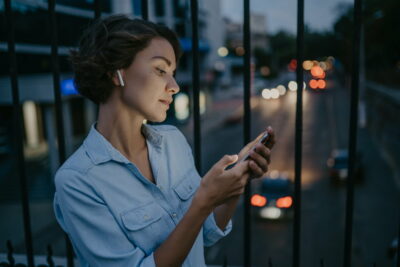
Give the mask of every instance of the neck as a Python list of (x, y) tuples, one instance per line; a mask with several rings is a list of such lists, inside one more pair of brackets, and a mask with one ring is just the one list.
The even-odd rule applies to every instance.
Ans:
[(110, 143), (126, 157), (129, 159), (133, 159), (147, 149), (146, 140), (141, 131), (144, 118), (138, 114), (133, 114), (121, 105), (110, 104), (109, 102), (99, 106), (99, 114), (96, 128)]

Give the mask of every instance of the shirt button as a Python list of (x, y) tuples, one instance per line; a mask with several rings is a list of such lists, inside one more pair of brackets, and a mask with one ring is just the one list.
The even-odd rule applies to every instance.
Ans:
[(156, 186), (161, 190), (163, 190), (163, 187), (160, 185)]
[(148, 215), (144, 215), (143, 217), (144, 219), (148, 219), (150, 217)]
[(177, 215), (174, 211), (174, 213), (172, 213), (172, 215), (174, 218), (178, 216)]

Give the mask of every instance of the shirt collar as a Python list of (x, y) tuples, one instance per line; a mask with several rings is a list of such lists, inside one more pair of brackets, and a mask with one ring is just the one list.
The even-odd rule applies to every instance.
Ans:
[[(130, 163), (130, 161), (120, 152), (115, 148), (112, 145), (101, 133), (97, 131), (96, 127), (96, 123), (93, 123), (90, 129), (90, 131), (83, 144), (87, 153), (91, 159), (96, 165), (112, 160), (123, 163)], [(147, 143), (153, 146), (160, 151), (162, 142), (163, 136), (155, 129), (151, 126), (143, 123), (141, 130), (146, 139)]]

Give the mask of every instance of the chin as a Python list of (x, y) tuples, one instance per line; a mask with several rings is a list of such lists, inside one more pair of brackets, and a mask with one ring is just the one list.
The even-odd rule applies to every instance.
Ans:
[(166, 113), (162, 114), (164, 115), (153, 116), (149, 116), (148, 120), (154, 122), (160, 123), (165, 121), (167, 116), (166, 117)]

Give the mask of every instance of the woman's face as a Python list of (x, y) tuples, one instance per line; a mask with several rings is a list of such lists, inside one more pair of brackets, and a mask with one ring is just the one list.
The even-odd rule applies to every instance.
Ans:
[(125, 84), (121, 89), (121, 100), (128, 108), (144, 117), (144, 119), (156, 122), (163, 122), (166, 118), (166, 113), (173, 99), (173, 95), (179, 92), (179, 88), (173, 76), (176, 68), (175, 55), (173, 48), (169, 42), (162, 38), (153, 38), (148, 47), (138, 53), (132, 63), (128, 68), (122, 70), (122, 74)]

